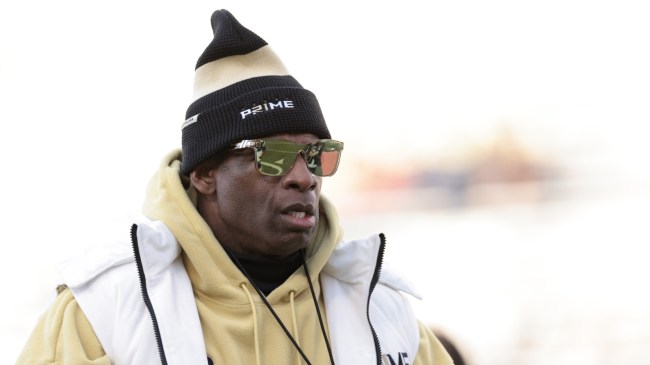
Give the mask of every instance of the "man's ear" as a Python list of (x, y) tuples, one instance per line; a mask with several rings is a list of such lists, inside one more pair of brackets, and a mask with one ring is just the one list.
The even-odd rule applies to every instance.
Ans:
[(216, 192), (216, 178), (217, 170), (214, 164), (205, 163), (200, 165), (191, 172), (189, 176), (192, 184), (199, 193), (205, 195), (210, 195)]

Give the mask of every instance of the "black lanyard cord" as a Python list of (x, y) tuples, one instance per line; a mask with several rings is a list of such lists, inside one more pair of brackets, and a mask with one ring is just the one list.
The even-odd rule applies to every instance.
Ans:
[(328, 340), (328, 337), (326, 333), (318, 303), (313, 286), (310, 274), (309, 275), (308, 266), (305, 257), (305, 250), (300, 250), (303, 263), (304, 270), (308, 280), (310, 290), (315, 307), (319, 321), (320, 326), (323, 336), (328, 352), (329, 357), (332, 365), (335, 365), (333, 355), (330, 344)]

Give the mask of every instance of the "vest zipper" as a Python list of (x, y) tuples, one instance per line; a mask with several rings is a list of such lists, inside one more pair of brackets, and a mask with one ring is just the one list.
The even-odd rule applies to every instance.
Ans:
[(131, 228), (131, 240), (138, 272), (143, 299), (151, 317), (156, 341), (161, 362), (162, 365), (167, 365), (167, 362), (162, 342), (160, 331), (154, 310), (154, 309), (147, 291), (145, 276), (138, 245), (137, 236), (137, 225), (133, 224)]
[(370, 298), (378, 282), (380, 275), (383, 259), (386, 241), (383, 233), (379, 233), (380, 241), (380, 245), (378, 253), (377, 260), (373, 276), (371, 281), (367, 304), (367, 317), (374, 340), (375, 344), (377, 359), (377, 364), (382, 365), (381, 354), (381, 348), (378, 336), (370, 320), (369, 308), (370, 304)]

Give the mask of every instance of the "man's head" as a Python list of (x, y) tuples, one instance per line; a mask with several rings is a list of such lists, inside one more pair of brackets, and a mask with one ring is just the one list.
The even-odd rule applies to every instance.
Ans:
[(198, 193), (197, 208), (223, 246), (233, 251), (252, 255), (285, 256), (307, 246), (318, 224), (319, 201), (322, 176), (329, 176), (336, 171), (342, 143), (330, 140), (330, 134), (315, 96), (299, 84), (287, 71), (279, 59), (264, 40), (243, 26), (226, 10), (218, 10), (211, 16), (214, 38), (197, 62), (194, 92), (195, 99), (188, 109), (183, 129), (183, 156), (180, 173), (188, 176)]
[(264, 40), (240, 24), (226, 9), (213, 12), (211, 20), (214, 38), (197, 61), (194, 86), (194, 100), (187, 110), (185, 123), (182, 128), (182, 142), (183, 156), (181, 171), (186, 176), (203, 161), (228, 147), (234, 141), (266, 137), (280, 133), (311, 133), (322, 139), (332, 138), (315, 95), (301, 86), (288, 72), (282, 62)]

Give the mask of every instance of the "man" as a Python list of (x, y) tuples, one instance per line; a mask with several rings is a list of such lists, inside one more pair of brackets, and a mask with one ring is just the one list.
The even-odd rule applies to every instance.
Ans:
[(327, 199), (320, 196), (322, 178), (335, 174), (344, 143), (332, 140), (315, 95), (303, 88), (289, 73), (264, 40), (240, 24), (228, 11), (220, 10), (212, 14), (213, 39), (197, 62), (194, 95), (182, 128), (182, 151), (175, 151), (166, 156), (149, 184), (142, 212), (147, 218), (131, 227), (131, 244), (119, 245), (65, 263), (60, 270), (65, 284), (38, 324), (17, 363), (22, 364), (451, 364), (451, 359), (431, 331), (417, 321), (402, 292), (414, 293), (407, 283), (389, 271), (381, 271), (385, 236), (375, 235), (359, 241), (343, 242), (336, 211)]

